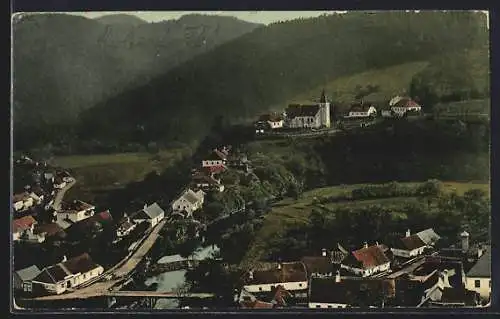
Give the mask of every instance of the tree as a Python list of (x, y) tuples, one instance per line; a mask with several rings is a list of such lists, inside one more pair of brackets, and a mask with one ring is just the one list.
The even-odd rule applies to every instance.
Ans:
[(214, 220), (218, 218), (219, 217), (223, 216), (224, 212), (225, 209), (223, 204), (217, 201), (218, 202), (211, 202), (206, 205), (203, 209), (203, 211), (206, 216), (208, 220)]

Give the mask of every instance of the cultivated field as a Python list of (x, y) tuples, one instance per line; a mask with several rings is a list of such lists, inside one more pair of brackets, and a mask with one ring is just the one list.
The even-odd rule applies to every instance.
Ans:
[[(275, 204), (270, 212), (265, 216), (262, 228), (258, 232), (245, 257), (241, 264), (247, 264), (254, 261), (258, 261), (267, 250), (267, 245), (272, 239), (282, 235), (289, 229), (295, 226), (307, 224), (309, 216), (314, 208), (319, 210), (326, 209), (331, 209), (337, 207), (355, 207), (375, 205), (382, 205), (388, 208), (392, 208), (400, 207), (411, 202), (415, 202), (419, 200), (417, 197), (400, 197), (347, 201), (342, 201), (334, 203), (322, 204), (315, 203), (315, 198), (330, 196), (339, 196), (350, 193), (353, 190), (367, 185), (359, 184), (354, 185), (347, 185), (328, 187), (315, 189), (304, 193), (302, 197), (298, 201), (291, 198), (285, 199)], [(487, 183), (480, 183), (442, 182), (443, 191), (448, 192), (456, 192), (460, 195), (471, 189), (479, 189), (484, 190), (490, 197), (490, 185)], [(398, 183), (403, 186), (415, 186), (420, 183)]]

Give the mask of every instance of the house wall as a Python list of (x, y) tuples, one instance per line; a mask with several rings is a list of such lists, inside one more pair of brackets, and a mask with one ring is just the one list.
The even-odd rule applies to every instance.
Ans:
[(19, 277), (17, 273), (14, 273), (13, 276), (13, 284), (15, 289), (19, 290), (23, 288), (23, 282), (20, 277)]
[[(491, 295), (491, 279), (490, 277), (486, 278), (474, 277), (467, 277), (466, 280), (466, 289), (478, 292), (482, 298), (489, 299)], [(476, 287), (476, 281), (478, 281), (480, 287)]]
[(25, 210), (26, 209), (27, 209), (33, 206), (34, 203), (33, 198), (29, 197), (30, 198), (26, 198), (23, 202)]
[(21, 234), (21, 232), (13, 232), (13, 241), (17, 241), (20, 240)]
[(291, 291), (303, 290), (308, 288), (308, 284), (307, 280), (302, 282), (291, 282), (281, 283), (263, 284), (247, 285), (243, 287), (249, 292), (252, 293), (264, 292), (268, 292), (272, 291), (272, 288), (278, 286), (278, 285), (282, 285), (286, 290)]
[(202, 160), (202, 167), (206, 167), (217, 166), (223, 165), (225, 164), (223, 160)]
[(40, 287), (44, 289), (50, 294), (60, 294), (66, 291), (66, 282), (64, 281), (56, 283), (58, 284), (44, 283), (33, 281), (32, 281), (33, 290), (34, 290), (38, 287)]
[(348, 266), (344, 265), (341, 265), (341, 267), (357, 275), (365, 277), (370, 275), (388, 270), (389, 270), (390, 266), (390, 262), (372, 268), (366, 269), (362, 269)]
[(270, 126), (272, 129), (282, 128), (283, 127), (283, 123), (284, 121), (282, 120), (280, 121), (269, 121), (267, 122)]
[(305, 117), (296, 117), (290, 120), (289, 126), (292, 128), (319, 128), (321, 125), (320, 111), (315, 115), (317, 116)]
[(192, 204), (183, 197), (181, 197), (172, 204), (172, 208), (174, 211), (185, 210), (189, 213), (191, 214), (196, 209), (195, 205)]
[(23, 201), (19, 201), (14, 203), (14, 208), (16, 211), (20, 211), (21, 210), (24, 208), (24, 204)]
[(345, 308), (349, 305), (346, 304), (338, 303), (321, 303), (309, 302), (308, 307), (311, 308)]
[(391, 248), (391, 250), (395, 256), (403, 257), (405, 258), (417, 256), (423, 253), (425, 248), (425, 246), (410, 251), (408, 250), (399, 249)]

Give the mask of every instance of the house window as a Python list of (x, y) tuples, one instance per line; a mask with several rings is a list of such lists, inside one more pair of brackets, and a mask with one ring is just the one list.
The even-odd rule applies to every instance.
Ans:
[(302, 287), (304, 285), (301, 283), (299, 283), (299, 287)]
[(316, 308), (321, 308), (321, 305), (316, 305)]
[(330, 305), (328, 305), (328, 308), (332, 308), (332, 306)]
[(271, 285), (271, 289), (274, 289), (276, 287), (273, 285)]
[(262, 291), (262, 287), (259, 287), (259, 291)]
[(491, 288), (491, 278), (489, 281), (489, 288)]
[(86, 274), (83, 274), (83, 279), (86, 279)]
[(480, 288), (480, 280), (475, 280), (475, 288)]

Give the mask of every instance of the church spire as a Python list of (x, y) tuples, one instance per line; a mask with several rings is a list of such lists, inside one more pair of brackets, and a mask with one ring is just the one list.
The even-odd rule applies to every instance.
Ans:
[(327, 102), (326, 99), (325, 91), (323, 88), (321, 95), (320, 103), (325, 103)]

